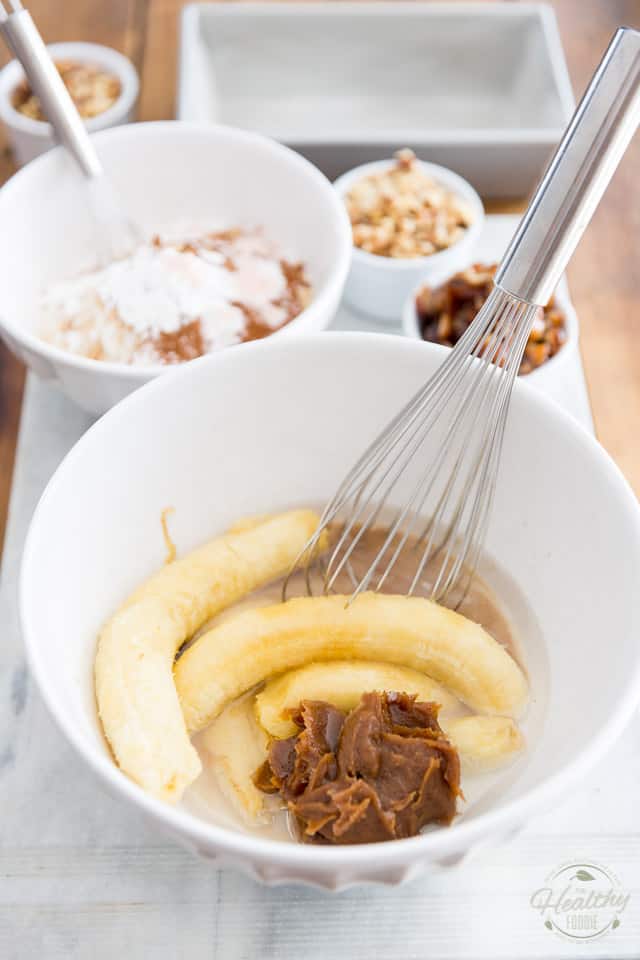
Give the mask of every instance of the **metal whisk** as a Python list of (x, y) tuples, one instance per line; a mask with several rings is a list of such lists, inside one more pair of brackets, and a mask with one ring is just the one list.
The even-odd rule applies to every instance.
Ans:
[[(539, 185), (495, 277), (495, 288), (466, 332), (426, 384), (391, 421), (352, 468), (323, 512), (320, 526), (298, 560), (313, 559), (322, 531), (339, 523), (337, 539), (324, 568), (324, 592), (330, 592), (342, 572), (350, 574), (354, 599), (364, 589), (380, 590), (415, 531), (415, 573), (407, 593), (418, 590), (438, 601), (456, 607), (464, 597), (479, 560), (491, 512), (512, 388), (534, 319), (541, 306), (547, 303), (640, 120), (640, 33), (623, 27), (616, 32)], [(359, 543), (390, 506), (395, 507), (385, 540), (365, 572), (356, 577), (353, 567)], [(394, 495), (410, 463), (418, 458), (421, 465), (408, 497), (399, 509)], [(422, 579), (427, 567), (433, 572), (428, 584)]]

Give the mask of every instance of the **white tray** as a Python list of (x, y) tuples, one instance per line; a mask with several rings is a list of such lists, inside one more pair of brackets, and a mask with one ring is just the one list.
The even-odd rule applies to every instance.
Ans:
[[(29, 376), (21, 425), (0, 593), (0, 954), (3, 960), (42, 956), (49, 960), (112, 960), (113, 956), (231, 960), (307, 960), (362, 960), (399, 952), (412, 960), (529, 960), (563, 958), (638, 958), (640, 941), (640, 836), (637, 829), (640, 792), (637, 746), (640, 724), (637, 719), (608, 757), (607, 770), (596, 770), (561, 807), (537, 819), (506, 846), (486, 848), (460, 867), (424, 877), (400, 889), (358, 888), (336, 897), (303, 888), (262, 888), (239, 874), (217, 869), (166, 841), (135, 812), (105, 794), (55, 728), (27, 674), (17, 617), (17, 579), (24, 537), (37, 499), (60, 460), (91, 423), (91, 418), (50, 387)], [(550, 871), (567, 860), (598, 861), (614, 871), (632, 896), (620, 927), (604, 939), (585, 946), (562, 942), (547, 930), (528, 900)], [(590, 426), (582, 369), (578, 361), (563, 387), (566, 404)], [(513, 224), (491, 218), (485, 255), (510, 234)], [(366, 321), (342, 310), (336, 321), (337, 327), (364, 328)]]
[[(485, 849), (463, 866), (419, 879), (400, 889), (356, 888), (337, 897), (300, 887), (264, 888), (236, 873), (221, 870), (168, 842), (133, 810), (105, 794), (57, 730), (27, 675), (17, 617), (17, 577), (23, 541), (36, 501), (60, 460), (91, 423), (89, 417), (48, 386), (30, 376), (21, 427), (0, 593), (0, 943), (1, 960), (86, 960), (111, 960), (115, 957), (204, 960), (365, 960), (400, 953), (409, 960), (529, 960), (638, 958), (640, 941), (640, 863), (638, 742), (640, 723), (637, 719), (607, 758), (606, 768), (595, 771), (562, 806), (535, 820), (505, 846)], [(602, 940), (585, 946), (566, 943), (547, 931), (528, 901), (549, 872), (567, 860), (598, 861), (614, 871), (632, 896), (620, 928)]]
[(189, 4), (183, 11), (180, 34), (178, 119), (200, 122), (220, 122), (256, 130), (291, 145), (312, 160), (332, 179), (357, 164), (390, 156), (397, 147), (411, 146), (419, 156), (449, 166), (468, 179), (485, 196), (523, 196), (534, 184), (573, 111), (574, 102), (554, 13), (546, 4), (381, 2), (379, 3), (217, 3)]

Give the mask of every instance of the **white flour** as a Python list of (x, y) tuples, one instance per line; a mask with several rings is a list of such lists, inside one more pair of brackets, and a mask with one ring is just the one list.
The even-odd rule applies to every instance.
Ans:
[(162, 335), (175, 335), (196, 321), (204, 344), (204, 353), (245, 340), (248, 312), (265, 328), (276, 329), (291, 318), (291, 288), (283, 269), (280, 256), (259, 232), (247, 233), (232, 231), (226, 233), (206, 235), (194, 241), (173, 244), (149, 243), (103, 268), (55, 286), (48, 291), (41, 302), (45, 323), (43, 337), (72, 352), (100, 359), (139, 364), (175, 361), (161, 355)]

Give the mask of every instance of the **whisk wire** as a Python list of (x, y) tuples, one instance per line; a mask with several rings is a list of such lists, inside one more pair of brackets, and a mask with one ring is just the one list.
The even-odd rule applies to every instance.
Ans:
[[(477, 332), (469, 327), (459, 341), (455, 350), (450, 353), (435, 374), (427, 382), (392, 419), (349, 471), (323, 513), (322, 522), (328, 523), (350, 496), (349, 492), (358, 481), (364, 469), (369, 474), (375, 471), (380, 462), (402, 441), (404, 435), (410, 428), (430, 395), (434, 394), (442, 383), (448, 384), (448, 394), (454, 391), (458, 378), (453, 380), (450, 376), (451, 370), (457, 368), (459, 355), (464, 355), (465, 363), (473, 354), (472, 347), (475, 341), (480, 339)], [(482, 318), (478, 317), (478, 322), (483, 324), (481, 336), (490, 328), (491, 318), (486, 313)], [(406, 419), (406, 424), (399, 434), (395, 436), (394, 431)], [(460, 377), (463, 371), (457, 371)]]
[[(382, 590), (423, 515), (431, 514), (413, 542), (417, 560), (408, 593), (413, 595), (421, 584), (431, 597), (445, 603), (456, 593), (458, 605), (462, 601), (479, 557), (495, 490), (496, 475), (512, 389), (535, 314), (536, 308), (496, 286), (473, 322), (431, 378), (414, 395), (354, 464), (323, 511), (320, 526), (296, 562), (304, 564), (307, 589), (312, 592), (311, 568), (322, 532), (332, 525), (339, 530), (322, 575), (322, 589), (327, 594), (335, 588), (341, 573), (346, 573), (353, 590), (349, 602), (368, 589)], [(399, 508), (394, 510), (381, 545), (362, 575), (354, 573), (353, 562), (367, 532), (372, 529), (398, 499), (400, 483), (412, 462), (425, 455), (436, 431), (438, 439)], [(422, 579), (437, 560), (430, 587)], [(288, 578), (282, 590), (286, 597)]]
[[(441, 541), (434, 550), (434, 541), (453, 493), (463, 465), (468, 455), (467, 445), (461, 445), (456, 461), (431, 518), (415, 546), (425, 541), (425, 532), (429, 531), (429, 539), (408, 593), (413, 594), (425, 567), (443, 548), (446, 542), (454, 543), (465, 503), (464, 496), (460, 496), (448, 529)], [(504, 386), (508, 371), (500, 370), (507, 352), (508, 340), (504, 335), (509, 325), (513, 323), (516, 308), (512, 304), (502, 318), (502, 323), (496, 327), (496, 337), (487, 358), (497, 365), (488, 364), (482, 372), (486, 372), (489, 379), (499, 378), (499, 387)], [(477, 426), (484, 414), (484, 403), (480, 402), (475, 405), (474, 415), (467, 431), (471, 436), (475, 435)], [(461, 407), (465, 407), (467, 400), (467, 393), (461, 402)], [(426, 494), (422, 499), (419, 510), (423, 509), (426, 498)], [(443, 569), (448, 565), (448, 553), (442, 565)], [(478, 467), (474, 463), (471, 472), (472, 477)], [(479, 458), (484, 447), (481, 440), (479, 454)], [(434, 594), (438, 588), (434, 584)], [(507, 384), (508, 392), (511, 385)]]
[[(335, 562), (352, 531), (361, 522), (364, 506), (357, 509), (353, 503), (350, 517), (334, 549), (327, 568), (326, 592), (330, 591), (344, 564), (356, 548), (365, 530), (371, 526), (382, 512), (387, 503), (389, 494), (400, 476), (422, 445), (434, 422), (441, 414), (453, 397), (468, 368), (481, 353), (484, 337), (494, 321), (489, 310), (482, 317), (478, 317), (481, 334), (474, 338), (477, 342), (471, 354), (466, 351), (472, 339), (461, 340), (448, 359), (447, 368), (454, 367), (457, 358), (463, 359), (456, 370), (446, 378), (445, 364), (416, 396), (405, 406), (404, 411), (408, 413), (407, 422), (390, 444), (381, 444), (358, 488), (358, 498), (362, 496), (367, 486), (394, 448), (406, 437), (406, 444), (402, 453), (394, 460), (390, 460), (372, 488), (367, 491), (370, 502), (391, 476), (383, 494), (377, 498), (375, 512), (360, 524), (360, 529), (352, 539), (342, 560), (336, 567)], [(397, 529), (409, 512), (413, 501), (410, 501), (392, 524), (387, 538), (381, 550), (383, 556), (395, 536)], [(366, 572), (356, 594), (367, 588), (375, 570), (375, 565)], [(430, 397), (440, 385), (440, 381), (444, 381), (444, 387), (436, 401), (429, 407)], [(483, 372), (481, 366), (473, 371), (471, 382), (477, 381)], [(396, 416), (387, 429), (392, 431), (400, 420)], [(338, 509), (345, 505), (349, 498), (347, 494)], [(488, 359), (494, 359), (491, 352)], [(361, 457), (360, 466), (365, 461)]]
[[(478, 336), (476, 347), (471, 357), (464, 357), (464, 365), (460, 364), (460, 378), (452, 378), (454, 388), (475, 358), (477, 362), (468, 377), (468, 385), (458, 398), (450, 429), (439, 449), (437, 456), (420, 478), (411, 495), (391, 526), (379, 553), (365, 574), (354, 597), (368, 587), (380, 562), (407, 518), (411, 518), (399, 539), (395, 549), (375, 589), (380, 590), (388, 575), (406, 544), (415, 524), (416, 519), (429, 495), (441, 467), (458, 435), (457, 428), (470, 407), (475, 410), (474, 424), (481, 410), (481, 404), (471, 406), (487, 375), (491, 378), (498, 370), (491, 364), (495, 361), (501, 362), (506, 343), (505, 335), (509, 328), (515, 307), (507, 304), (507, 309), (500, 312), (494, 322), (493, 338), (491, 344), (483, 344), (483, 338)], [(436, 405), (425, 418), (418, 441), (407, 452), (406, 457), (397, 466), (397, 475), (404, 471), (407, 462), (412, 459), (428, 435), (434, 418), (441, 415), (440, 405)], [(443, 493), (448, 495), (441, 499), (436, 512), (443, 510), (454, 484), (450, 484)], [(456, 465), (458, 469), (464, 457), (465, 450), (462, 446)], [(484, 346), (487, 347), (481, 360), (477, 357)], [(439, 523), (440, 517), (433, 516), (434, 527)], [(441, 406), (446, 406), (448, 395)], [(482, 328), (483, 334), (486, 330), (486, 323)], [(453, 480), (456, 472), (454, 467)]]
[[(470, 483), (459, 502), (460, 507), (453, 525), (448, 533), (447, 552), (432, 592), (434, 599), (448, 595), (458, 580), (472, 543), (483, 540), (484, 517), (489, 515), (497, 471), (497, 466), (511, 390), (516, 377), (528, 333), (528, 324), (523, 324), (519, 336), (505, 346), (503, 354), (509, 351), (509, 356), (501, 377), (498, 389), (489, 401), (489, 407), (483, 419), (484, 425), (475, 460), (470, 472)], [(458, 536), (464, 513), (468, 506), (469, 515), (464, 539), (460, 544)], [(451, 560), (454, 544), (456, 548), (455, 560)], [(463, 593), (458, 602), (465, 598)], [(484, 456), (487, 449), (490, 455)]]

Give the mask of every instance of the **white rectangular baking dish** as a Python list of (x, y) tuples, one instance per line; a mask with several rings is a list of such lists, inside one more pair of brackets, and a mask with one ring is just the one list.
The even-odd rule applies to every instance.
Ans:
[(315, 162), (331, 178), (360, 163), (389, 156), (397, 147), (410, 146), (422, 157), (451, 167), (471, 182), (484, 196), (521, 196), (532, 187), (573, 110), (574, 101), (553, 11), (546, 4), (378, 2), (188, 4), (182, 11), (177, 118), (197, 122), (219, 122), (256, 130), (289, 144)]

